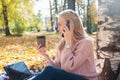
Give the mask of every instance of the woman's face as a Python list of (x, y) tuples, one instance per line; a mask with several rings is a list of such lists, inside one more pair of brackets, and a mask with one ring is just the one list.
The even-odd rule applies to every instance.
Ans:
[(63, 30), (66, 25), (66, 22), (64, 18), (60, 17), (58, 19), (58, 30), (60, 35), (62, 35)]

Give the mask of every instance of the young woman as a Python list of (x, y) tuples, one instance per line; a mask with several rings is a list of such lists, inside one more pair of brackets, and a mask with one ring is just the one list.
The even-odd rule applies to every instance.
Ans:
[(31, 80), (97, 80), (97, 74), (95, 65), (94, 60), (93, 47), (92, 40), (87, 36), (86, 35), (85, 31), (84, 31), (82, 22), (78, 15), (72, 10), (66, 10), (61, 12), (60, 12), (58, 16), (58, 29), (60, 36), (62, 36), (60, 43), (58, 43), (57, 49), (57, 53), (54, 61), (49, 57), (48, 53), (47, 53), (45, 48), (41, 47), (41, 45), (37, 46), (37, 49), (40, 54), (45, 57), (49, 64), (50, 65), (46, 66), (34, 79)]

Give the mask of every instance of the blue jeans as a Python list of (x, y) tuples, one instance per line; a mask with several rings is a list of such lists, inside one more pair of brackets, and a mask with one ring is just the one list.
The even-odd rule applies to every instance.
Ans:
[(77, 75), (71, 73), (65, 72), (65, 71), (55, 67), (51, 66), (46, 66), (44, 70), (42, 71), (33, 79), (31, 80), (87, 80)]

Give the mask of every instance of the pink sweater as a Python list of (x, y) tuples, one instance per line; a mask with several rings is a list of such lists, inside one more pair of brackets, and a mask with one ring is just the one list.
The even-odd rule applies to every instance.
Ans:
[(72, 48), (73, 49), (65, 49), (61, 51), (59, 52), (61, 53), (57, 53), (55, 58), (55, 62), (54, 66), (56, 66), (68, 72), (76, 74), (81, 76), (89, 80), (97, 80), (97, 75), (99, 74), (97, 74), (95, 65), (94, 61), (93, 46), (92, 41), (90, 39), (86, 38), (82, 39), (75, 44)]

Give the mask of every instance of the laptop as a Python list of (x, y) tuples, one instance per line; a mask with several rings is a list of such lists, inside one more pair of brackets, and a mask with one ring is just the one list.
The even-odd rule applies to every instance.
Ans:
[(23, 80), (29, 77), (33, 76), (33, 75), (29, 70), (23, 61), (19, 62), (9, 65), (5, 66), (4, 65), (4, 70), (5, 70), (10, 79), (11, 80)]

